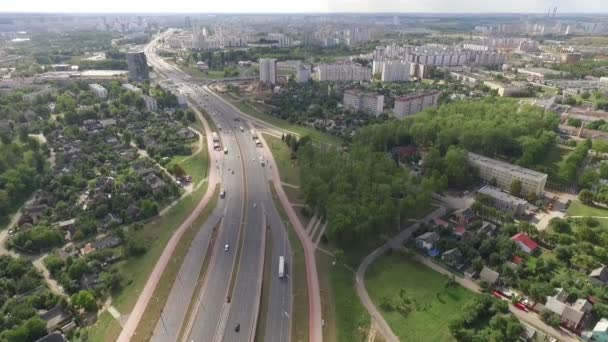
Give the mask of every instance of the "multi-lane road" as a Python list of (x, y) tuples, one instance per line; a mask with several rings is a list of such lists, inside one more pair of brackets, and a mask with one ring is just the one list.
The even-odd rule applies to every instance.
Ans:
[[(228, 152), (216, 151), (216, 167), (220, 173), (221, 184), (226, 194), (194, 240), (174, 284), (154, 333), (153, 341), (253, 341), (258, 325), (260, 308), (263, 300), (268, 300), (263, 341), (289, 341), (291, 328), (292, 286), (289, 271), (291, 267), (291, 250), (285, 229), (274, 205), (268, 182), (270, 176), (260, 160), (269, 158), (254, 143), (250, 130), (253, 126), (233, 107), (201, 86), (191, 83), (189, 76), (159, 58), (154, 52), (160, 38), (152, 42), (145, 50), (149, 61), (155, 69), (160, 80), (168, 81), (176, 90), (189, 97), (192, 103), (205, 109), (220, 129), (221, 146)], [(261, 297), (265, 251), (267, 228), (272, 244), (272, 255), (268, 297)], [(284, 256), (288, 273), (286, 277), (278, 278), (278, 256)], [(206, 254), (209, 259), (201, 287), (197, 289), (197, 282)], [(219, 227), (214, 242), (210, 239), (213, 227)]]

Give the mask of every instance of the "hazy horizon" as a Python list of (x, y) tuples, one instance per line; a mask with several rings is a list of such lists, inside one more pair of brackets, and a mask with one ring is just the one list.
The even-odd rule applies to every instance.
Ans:
[(180, 14), (185, 13), (218, 14), (259, 14), (356, 13), (439, 14), (538, 14), (547, 13), (548, 9), (558, 7), (558, 14), (591, 14), (608, 13), (608, 1), (600, 0), (573, 1), (569, 0), (470, 0), (466, 1), (436, 0), (417, 1), (411, 0), (312, 0), (301, 2), (291, 2), (268, 0), (253, 2), (249, 0), (234, 0), (201, 4), (196, 4), (186, 0), (175, 0), (169, 3), (164, 1), (130, 2), (111, 0), (95, 3), (85, 3), (73, 0), (58, 0), (51, 2), (43, 0), (21, 0), (17, 2), (0, 4), (0, 13), (29, 13), (36, 14), (73, 13), (88, 14), (103, 13)]

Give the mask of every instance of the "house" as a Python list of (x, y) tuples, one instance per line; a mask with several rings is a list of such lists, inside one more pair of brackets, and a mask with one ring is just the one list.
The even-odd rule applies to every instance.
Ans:
[(35, 341), (36, 342), (65, 342), (66, 340), (64, 336), (61, 333), (57, 332), (53, 332)]
[(463, 236), (466, 232), (466, 228), (463, 226), (456, 226), (458, 227), (454, 227), (452, 231), (453, 235), (454, 235), (459, 238), (462, 238)]
[(47, 330), (51, 331), (63, 325), (68, 322), (72, 316), (70, 311), (61, 306), (58, 305), (40, 315), (40, 318), (46, 322)]
[(415, 243), (418, 248), (427, 250), (428, 251), (434, 248), (435, 244), (439, 241), (440, 237), (436, 232), (426, 232), (416, 238)]
[(71, 228), (73, 228), (76, 222), (76, 219), (74, 218), (67, 220), (57, 223), (57, 227), (62, 230), (68, 230)]
[(579, 299), (574, 302), (576, 303), (571, 304), (567, 301), (568, 297), (568, 293), (564, 290), (560, 288), (555, 296), (548, 296), (545, 306), (546, 309), (560, 316), (563, 325), (569, 329), (576, 331), (579, 331), (585, 324), (590, 315), (590, 313), (593, 307), (589, 301), (585, 299)]
[(608, 267), (604, 266), (598, 268), (593, 270), (589, 275), (589, 280), (594, 283), (600, 285), (606, 285), (608, 282)]
[(602, 318), (595, 326), (593, 329), (591, 337), (591, 341), (598, 342), (608, 342), (608, 319), (604, 318)]
[(95, 251), (91, 243), (86, 243), (84, 247), (80, 249), (81, 255), (85, 256)]
[(485, 266), (484, 266), (482, 270), (479, 275), (479, 277), (480, 281), (484, 281), (488, 283), (491, 286), (495, 286), (498, 282), (500, 277), (499, 273)]
[(116, 125), (116, 119), (104, 119), (99, 122), (102, 127), (105, 128), (111, 127)]
[(466, 227), (467, 226), (478, 218), (477, 217), (474, 211), (470, 208), (466, 208), (457, 211), (453, 214), (452, 218), (455, 223)]
[(453, 266), (457, 266), (461, 264), (463, 259), (463, 255), (462, 254), (458, 248), (454, 248), (445, 252), (441, 255), (441, 259), (447, 264)]
[(102, 221), (102, 227), (106, 228), (122, 224), (122, 219), (118, 216), (111, 213), (108, 213), (104, 218)]
[(141, 209), (136, 206), (132, 204), (128, 206), (125, 213), (126, 213), (126, 217), (131, 221), (135, 221), (140, 217), (141, 213)]
[(479, 233), (483, 233), (487, 235), (488, 236), (495, 236), (497, 233), (498, 227), (494, 224), (487, 221), (482, 221), (482, 224), (478, 231)]
[(121, 244), (121, 240), (117, 237), (110, 236), (106, 236), (106, 237), (101, 238), (94, 241), (90, 243), (94, 250), (101, 250), (107, 248), (112, 248), (120, 245)]
[(18, 225), (21, 226), (26, 223), (29, 223), (33, 225), (37, 224), (39, 220), (44, 214), (48, 207), (47, 205), (43, 204), (41, 205), (37, 205), (27, 208), (18, 221)]
[(469, 268), (465, 270), (464, 274), (465, 278), (472, 280), (477, 278), (479, 276), (479, 272), (472, 266), (469, 267)]
[(440, 218), (436, 218), (433, 220), (435, 225), (438, 226), (446, 228), (449, 227), (449, 223), (446, 221)]
[(99, 282), (99, 275), (97, 274), (83, 274), (80, 279), (80, 285), (81, 289), (90, 290), (95, 289)]
[(165, 185), (165, 182), (159, 178), (156, 174), (151, 173), (144, 177), (144, 180), (149, 187), (154, 191), (152, 192), (157, 192), (163, 189)]
[(520, 250), (527, 254), (533, 254), (537, 249), (538, 251), (539, 246), (535, 241), (526, 234), (522, 232), (521, 232), (511, 237), (511, 240), (515, 242)]

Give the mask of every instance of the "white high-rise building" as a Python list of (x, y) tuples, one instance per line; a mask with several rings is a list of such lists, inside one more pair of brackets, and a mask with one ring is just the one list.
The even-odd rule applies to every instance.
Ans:
[(343, 104), (345, 108), (351, 110), (355, 112), (361, 111), (369, 113), (378, 116), (383, 113), (384, 101), (384, 95), (382, 95), (371, 93), (367, 93), (360, 90), (351, 89), (344, 91), (343, 97)]
[(98, 84), (89, 84), (89, 88), (95, 95), (97, 97), (101, 99), (103, 99), (107, 98), (108, 93), (106, 89), (102, 86)]
[(381, 78), (382, 82), (401, 82), (408, 81), (410, 77), (410, 73), (411, 67), (410, 63), (398, 61), (392, 61), (383, 63), (381, 74)]
[(272, 84), (272, 85), (276, 84), (276, 59), (263, 58), (259, 60), (259, 70), (260, 82), (267, 84)]

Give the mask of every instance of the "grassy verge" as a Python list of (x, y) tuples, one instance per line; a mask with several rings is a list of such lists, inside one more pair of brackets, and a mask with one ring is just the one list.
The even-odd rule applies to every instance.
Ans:
[(267, 134), (262, 134), (272, 153), (279, 171), (281, 179), (283, 182), (298, 186), (300, 185), (300, 170), (296, 160), (291, 160), (291, 150), (280, 138)]
[(94, 342), (109, 341), (116, 341), (122, 330), (122, 328), (120, 325), (109, 312), (105, 311), (98, 318), (97, 322), (91, 327), (87, 328), (86, 333), (88, 337), (88, 341)]
[(316, 257), (321, 295), (322, 313), (324, 321), (323, 336), (324, 341), (334, 342), (341, 341), (366, 341), (370, 323), (370, 317), (361, 303), (358, 298), (355, 287), (355, 274), (351, 269), (339, 264), (333, 265), (334, 258), (321, 251), (317, 251)]
[(208, 176), (208, 166), (209, 161), (205, 145), (203, 145), (203, 149), (197, 153), (190, 156), (174, 156), (166, 167), (168, 169), (170, 169), (172, 165), (176, 164), (180, 165), (185, 172), (192, 177), (192, 184), (195, 186), (203, 179)]
[[(440, 274), (423, 265), (416, 262), (401, 254), (394, 253), (382, 257), (371, 265), (366, 275), (366, 284), (371, 298), (375, 303), (396, 335), (402, 340), (420, 341), (424, 340), (433, 341), (453, 341), (454, 339), (449, 330), (449, 322), (453, 319), (459, 317), (463, 305), (477, 296), (468, 290), (458, 285), (446, 287), (447, 277)], [(410, 314), (404, 315), (395, 310), (387, 310), (380, 304), (386, 300), (394, 302), (401, 291), (412, 301)]]
[(192, 242), (217, 204), (219, 192), (219, 187), (216, 187), (214, 191), (213, 196), (208, 204), (197, 218), (190, 228), (186, 230), (179, 242), (154, 292), (153, 296), (156, 300), (149, 302), (133, 337), (131, 341), (146, 341), (150, 340), (163, 308), (174, 284), (182, 263), (186, 256)]
[(581, 202), (577, 200), (573, 200), (570, 205), (567, 212), (569, 216), (591, 216), (608, 217), (608, 209), (600, 207), (586, 205)]
[(338, 145), (342, 142), (340, 138), (323, 133), (313, 129), (292, 124), (282, 119), (277, 118), (260, 110), (253, 105), (247, 99), (240, 100), (236, 100), (231, 97), (224, 94), (219, 94), (222, 96), (228, 101), (247, 114), (269, 123), (270, 124), (282, 129), (294, 132), (301, 136), (310, 135), (312, 139), (332, 145)]
[(291, 340), (294, 342), (305, 342), (309, 341), (309, 306), (306, 265), (303, 247), (277, 195), (276, 191), (272, 182), (270, 182), (270, 188), (273, 196), (273, 200), (285, 227), (286, 227), (293, 254), (292, 261), (292, 268), (291, 273), (293, 298)]
[(265, 333), (265, 329), (267, 321), (268, 310), (270, 298), (271, 275), (272, 271), (271, 267), (273, 254), (272, 235), (268, 226), (265, 230), (266, 238), (266, 244), (263, 275), (261, 296), (261, 300), (256, 330), (255, 341), (264, 341)]

